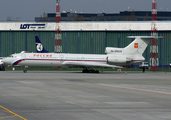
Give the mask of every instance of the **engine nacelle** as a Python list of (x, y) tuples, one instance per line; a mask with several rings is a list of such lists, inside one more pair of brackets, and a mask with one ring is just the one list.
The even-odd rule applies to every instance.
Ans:
[(129, 64), (131, 61), (131, 59), (124, 57), (118, 57), (108, 56), (107, 59), (107, 63), (110, 64)]
[(107, 54), (119, 54), (123, 53), (123, 48), (116, 48), (110, 47), (106, 47), (105, 52)]

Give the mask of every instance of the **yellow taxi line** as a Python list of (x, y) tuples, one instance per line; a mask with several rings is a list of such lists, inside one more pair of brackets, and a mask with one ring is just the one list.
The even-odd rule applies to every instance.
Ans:
[(0, 110), (0, 112), (9, 112), (5, 110), (4, 110)]
[(15, 117), (15, 115), (11, 116), (8, 116), (0, 117), (0, 119), (11, 118), (11, 117)]
[[(28, 120), (19, 115), (15, 113), (4, 107), (0, 105), (0, 108), (2, 108), (9, 112), (9, 113), (14, 114), (13, 117), (16, 116), (24, 120)], [(7, 116), (6, 115), (6, 117), (7, 117)], [(2, 119), (2, 118), (1, 117), (1, 119)]]

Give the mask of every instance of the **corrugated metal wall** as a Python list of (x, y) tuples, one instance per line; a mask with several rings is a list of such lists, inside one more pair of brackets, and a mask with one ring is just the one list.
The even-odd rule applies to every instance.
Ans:
[[(63, 53), (74, 53), (95, 54), (104, 54), (105, 48), (106, 47), (124, 47), (126, 46), (134, 40), (132, 39), (128, 39), (127, 36), (144, 36), (149, 35), (151, 34), (150, 30), (149, 32), (144, 32), (130, 31), (126, 32), (104, 31), (99, 32), (95, 31), (79, 31), (75, 32), (62, 32), (62, 49)], [(55, 33), (55, 32), (32, 31), (23, 32), (17, 31), (1, 31), (0, 34), (0, 56), (7, 56), (13, 53), (18, 53), (22, 51), (31, 51), (36, 52), (35, 45), (35, 36), (39, 36), (40, 39), (44, 46), (48, 51), (52, 52), (54, 51)], [(158, 32), (159, 36), (167, 36), (170, 38), (160, 39), (158, 40), (159, 52), (159, 59), (160, 65), (169, 65), (171, 61), (171, 39), (170, 41), (171, 35), (171, 31), (166, 31), (168, 32)], [(147, 62), (149, 62), (150, 54), (150, 47), (149, 45), (143, 55), (146, 59)]]
[(78, 32), (78, 53), (83, 53), (85, 54), (89, 53), (93, 53), (93, 43), (92, 39), (93, 41), (93, 36), (92, 32), (84, 32), (80, 31), (82, 32)]
[(158, 42), (159, 46), (159, 57), (160, 65), (169, 65), (167, 64), (171, 63), (171, 39), (170, 41), (171, 37), (171, 32), (161, 32), (160, 31), (159, 36), (167, 36), (170, 38), (161, 39), (160, 38)]
[(10, 55), (12, 52), (12, 50), (14, 46), (11, 44), (13, 43), (12, 38), (13, 35), (12, 34), (14, 33), (10, 32), (2, 32), (0, 33), (1, 35), (1, 39), (0, 37), (1, 45), (1, 56), (3, 56)]
[(62, 51), (66, 53), (78, 53), (78, 32), (62, 32)]

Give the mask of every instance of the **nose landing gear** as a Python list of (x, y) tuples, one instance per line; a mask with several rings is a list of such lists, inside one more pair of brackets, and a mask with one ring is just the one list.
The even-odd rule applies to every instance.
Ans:
[(28, 67), (29, 66), (25, 66), (23, 72), (26, 73), (27, 73), (26, 67), (27, 69)]
[(24, 73), (27, 73), (27, 70), (23, 70)]

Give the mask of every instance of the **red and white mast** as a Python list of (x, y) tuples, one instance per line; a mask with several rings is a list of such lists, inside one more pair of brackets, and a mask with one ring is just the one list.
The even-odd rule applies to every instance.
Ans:
[(158, 38), (158, 32), (156, 24), (157, 18), (157, 5), (156, 0), (152, 0), (152, 24), (151, 31), (151, 35), (156, 37), (156, 39), (153, 39), (150, 43), (150, 64), (152, 71), (154, 71), (159, 70), (159, 66), (158, 51), (158, 41), (157, 36)]
[(60, 26), (61, 20), (61, 18), (60, 5), (59, 4), (60, 0), (56, 0), (56, 24), (55, 39), (55, 53), (62, 53), (62, 39)]

